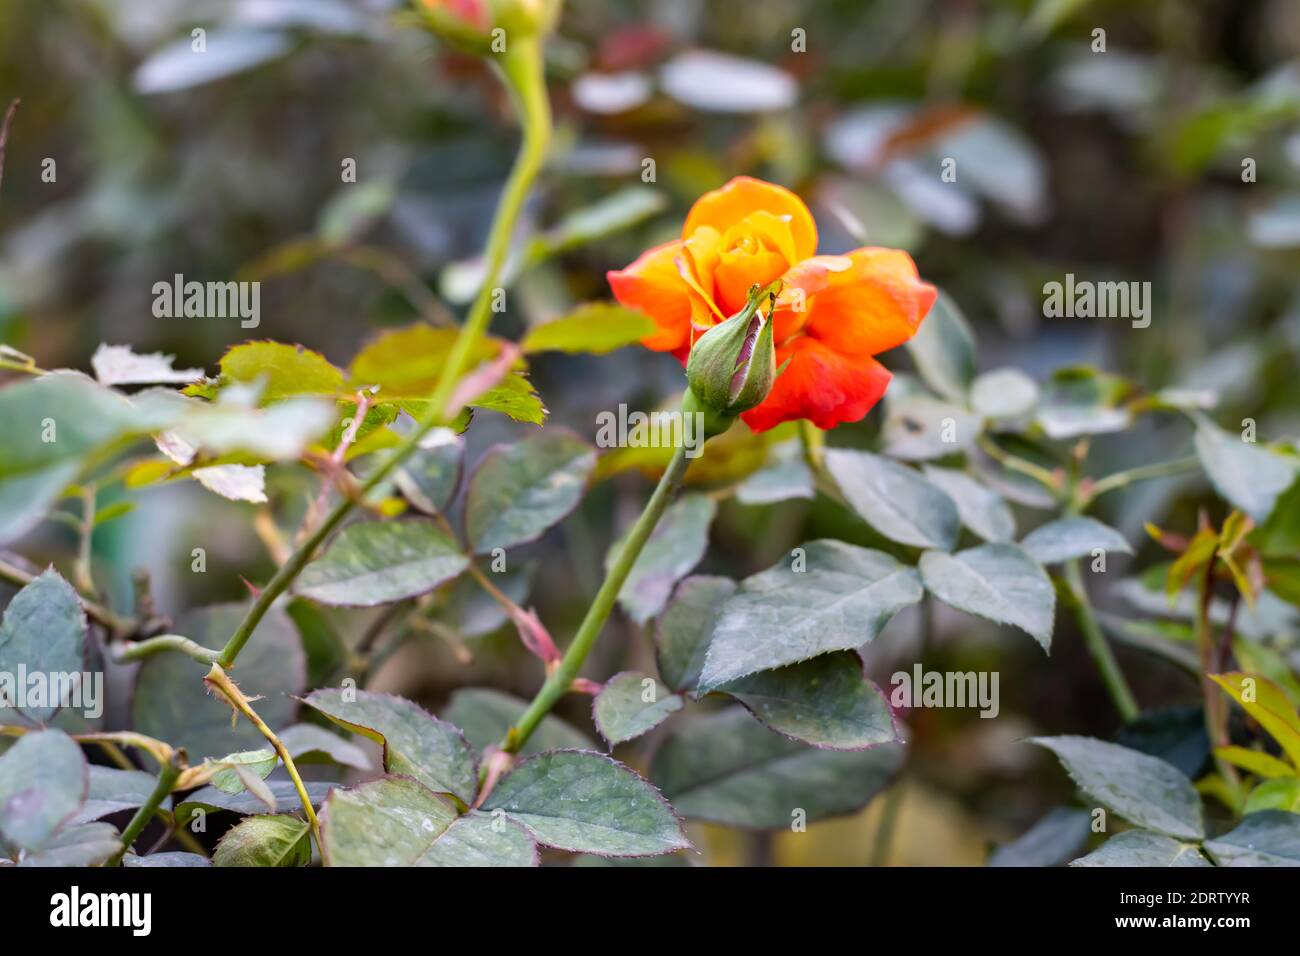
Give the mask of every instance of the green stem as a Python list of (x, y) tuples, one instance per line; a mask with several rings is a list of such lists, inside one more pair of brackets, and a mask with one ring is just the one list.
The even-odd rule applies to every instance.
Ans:
[(1089, 502), (1108, 492), (1126, 487), (1136, 482), (1151, 479), (1178, 475), (1189, 471), (1198, 470), (1201, 466), (1199, 458), (1192, 456), (1170, 461), (1141, 466), (1112, 474), (1096, 481), (1089, 494)]
[(109, 646), (109, 650), (115, 663), (123, 663), (140, 660), (159, 652), (168, 651), (179, 651), (201, 663), (210, 665), (218, 661), (221, 652), (201, 646), (189, 639), (179, 635), (161, 635), (139, 642), (125, 642)]
[(171, 791), (181, 772), (178, 756), (174, 754), (170, 760), (162, 765), (157, 780), (156, 786), (145, 803), (136, 812), (121, 835), (121, 847), (117, 853), (107, 861), (106, 866), (117, 866)]
[(511, 42), (510, 52), (499, 56), (499, 67), (518, 109), (524, 138), (493, 219), (485, 254), (486, 268), (484, 281), (446, 361), (421, 421), (361, 485), (356, 495), (343, 499), (273, 575), (221, 652), (217, 662), (224, 668), (230, 668), (264, 615), (281, 594), (286, 591), (317, 550), (356, 505), (414, 451), (425, 434), (458, 412), (447, 407), (490, 322), (492, 298), (509, 248), (510, 239), (527, 194), (545, 158), (550, 139), (551, 119), (543, 72), (541, 38), (533, 37)]
[(485, 271), (483, 283), (468, 313), (460, 335), (451, 350), (438, 385), (431, 398), (432, 408), (441, 410), (446, 406), (490, 322), (492, 300), (508, 254), (515, 225), (531, 186), (544, 161), (550, 143), (551, 117), (544, 79), (541, 38), (529, 37), (511, 41), (508, 52), (498, 56), (498, 66), (516, 107), (523, 130), (523, 141), (508, 179), (489, 233), (484, 255)]
[(1070, 590), (1076, 618), (1084, 637), (1087, 648), (1094, 660), (1110, 695), (1123, 720), (1127, 723), (1134, 721), (1141, 714), (1136, 700), (1098, 623), (1085, 589), (1079, 559), (1064, 563), (1065, 578)]
[(1056, 473), (1004, 450), (993, 439), (982, 433), (977, 439), (977, 444), (985, 453), (1008, 469), (1025, 475), (1037, 481), (1055, 495), (1060, 493), (1062, 480)]
[(499, 746), (507, 753), (517, 753), (526, 743), (540, 722), (567, 692), (580, 670), (611, 612), (619, 593), (642, 549), (680, 486), (689, 463), (685, 447), (678, 447), (647, 504), (631, 531), (588, 610), (573, 640), (556, 668), (547, 679), (518, 723), (510, 730)]
[(798, 433), (805, 463), (814, 474), (820, 472), (824, 467), (824, 447), (825, 437), (823, 432), (807, 419), (799, 419), (798, 424)]

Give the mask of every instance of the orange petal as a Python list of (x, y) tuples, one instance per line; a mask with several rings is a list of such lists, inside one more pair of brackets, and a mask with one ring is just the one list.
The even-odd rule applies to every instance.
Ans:
[(783, 276), (781, 291), (778, 295), (774, 313), (775, 326), (774, 331), (775, 341), (779, 344), (802, 329), (809, 318), (810, 304), (814, 295), (829, 287), (832, 275), (853, 269), (853, 260), (842, 256), (816, 256), (793, 265)]
[(712, 226), (722, 234), (754, 212), (765, 212), (788, 221), (794, 246), (795, 259), (805, 259), (815, 254), (817, 246), (817, 232), (815, 222), (808, 208), (798, 196), (783, 187), (748, 177), (735, 177), (721, 188), (707, 193), (696, 202), (688, 215), (683, 231), (683, 237), (689, 237), (701, 226)]
[(848, 254), (854, 268), (830, 276), (827, 287), (812, 297), (809, 303), (808, 334), (823, 342), (834, 351), (849, 356), (869, 356), (894, 348), (912, 338), (937, 297), (937, 289), (921, 280), (910, 256), (898, 250), (863, 247)]
[(750, 289), (755, 285), (765, 287), (781, 276), (786, 270), (786, 259), (778, 253), (762, 251), (754, 254), (737, 256), (721, 261), (714, 271), (714, 287), (716, 299), (724, 314), (730, 316), (739, 312), (747, 305)]
[(645, 346), (655, 351), (673, 351), (681, 348), (689, 339), (692, 310), (690, 290), (679, 274), (675, 262), (684, 245), (679, 241), (672, 241), (647, 251), (625, 269), (607, 272), (607, 278), (617, 301), (626, 307), (641, 311), (654, 320), (659, 329), (641, 341)]
[(778, 377), (769, 396), (757, 407), (742, 414), (742, 420), (755, 432), (765, 431), (787, 421), (808, 419), (821, 429), (830, 429), (841, 423), (858, 421), (865, 416), (884, 394), (892, 376), (890, 372), (870, 357), (851, 358), (837, 354), (815, 339), (800, 336), (787, 348), (777, 350), (778, 367), (789, 358), (789, 364)]

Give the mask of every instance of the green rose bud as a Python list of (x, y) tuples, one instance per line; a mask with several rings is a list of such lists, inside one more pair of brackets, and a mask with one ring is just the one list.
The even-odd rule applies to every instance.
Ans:
[(760, 404), (768, 395), (777, 375), (770, 304), (767, 318), (759, 310), (760, 303), (776, 301), (773, 287), (760, 290), (757, 286), (751, 291), (748, 303), (742, 311), (706, 332), (695, 344), (688, 359), (687, 377), (690, 390), (701, 410), (732, 418)]

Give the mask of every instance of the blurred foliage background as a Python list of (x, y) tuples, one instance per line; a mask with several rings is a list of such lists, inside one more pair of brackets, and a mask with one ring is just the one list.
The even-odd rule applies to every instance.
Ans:
[[(1300, 436), (1300, 6), (1290, 0), (989, 0), (622, 0), (569, 0), (547, 56), (558, 140), (518, 241), (523, 269), (494, 331), (509, 336), (608, 293), (603, 274), (676, 234), (692, 200), (737, 173), (753, 174), (792, 186), (814, 206), (826, 253), (866, 244), (903, 247), (960, 305), (979, 336), (981, 369), (1015, 365), (1041, 380), (1057, 366), (1088, 361), (1152, 389), (1169, 386), (1215, 391), (1221, 425), (1255, 417), (1262, 441)], [(225, 347), (253, 336), (306, 344), (342, 365), (377, 328), (457, 316), (516, 140), (508, 105), (484, 65), (395, 22), (389, 0), (13, 0), (0, 11), (0, 104), (22, 97), (8, 143), (0, 205), (0, 340), (33, 355), (42, 367), (84, 367), (99, 341), (177, 354), (179, 365), (213, 369)], [(1023, 636), (938, 609), (928, 630), (917, 613), (902, 616), (868, 656), (878, 682), (921, 658), (928, 669), (1000, 671), (1001, 716), (982, 721), (973, 710), (914, 711), (908, 718), (915, 747), (902, 786), (857, 816), (768, 840), (721, 833), (707, 837), (712, 862), (861, 863), (873, 859), (879, 818), (896, 814), (887, 862), (976, 864), (1071, 793), (1055, 762), (1015, 742), (1034, 733), (1113, 734), (1118, 720), (1065, 617), (1050, 659)], [(164, 611), (243, 597), (243, 583), (273, 570), (244, 506), (180, 485), (163, 489), (96, 538), (98, 572), (124, 601), (132, 567), (149, 567)], [(430, 638), (389, 661), (380, 683), (439, 708), (455, 687), (484, 683), (530, 695), (541, 675), (491, 608), (466, 592), (452, 602), (459, 639)], [(646, 482), (627, 473), (603, 482), (574, 517), (530, 550), (531, 601), (564, 640), (596, 587), (605, 548), (645, 499)], [(657, 407), (682, 387), (672, 358), (627, 348), (608, 356), (541, 356), (533, 376), (555, 422), (592, 437), (598, 410)], [(753, 506), (724, 501), (702, 571), (744, 576), (818, 534), (871, 540), (865, 527), (827, 502)], [(179, 273), (196, 280), (261, 279), (262, 325), (245, 331), (235, 319), (154, 319), (152, 286)], [(1126, 320), (1043, 318), (1043, 283), (1078, 278), (1151, 282), (1151, 327), (1134, 330)], [(1108, 499), (1102, 516), (1140, 544), (1144, 520), (1190, 531), (1200, 505), (1224, 516), (1200, 476), (1150, 482)], [(1184, 455), (1191, 440), (1185, 423), (1143, 421), (1136, 431), (1096, 440), (1093, 466), (1106, 470)], [(1158, 659), (1121, 649), (1121, 661), (1142, 700), (1174, 707), (1196, 701), (1195, 685)], [(650, 663), (647, 637), (624, 619), (597, 649), (592, 675)], [(471, 456), (527, 427), (484, 414), (470, 431)], [(301, 509), (309, 480), (290, 471), (274, 476), (277, 510)], [(23, 545), (29, 556), (65, 554), (71, 532), (49, 523)], [(831, 441), (869, 445), (880, 430), (880, 411)], [(365, 612), (338, 612), (340, 634), (359, 634)], [(207, 548), (208, 573), (189, 574), (190, 549)], [(207, 57), (187, 56), (194, 28), (206, 30)], [(1149, 543), (1113, 579), (1158, 557)], [(939, 179), (943, 158), (957, 159), (957, 182)], [(572, 700), (565, 715), (582, 724), (585, 701)], [(1121, 606), (1121, 597), (1098, 586), (1101, 606)], [(356, 160), (357, 182), (342, 182), (344, 161)], [(1021, 533), (1042, 518), (1022, 511)], [(906, 371), (902, 350), (885, 362)]]

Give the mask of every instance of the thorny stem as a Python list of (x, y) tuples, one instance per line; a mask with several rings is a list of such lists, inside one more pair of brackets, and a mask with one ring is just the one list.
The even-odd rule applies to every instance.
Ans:
[(680, 486), (688, 465), (685, 447), (678, 447), (669, 463), (645, 508), (633, 527), (588, 610), (572, 642), (517, 724), (510, 729), (500, 745), (502, 751), (512, 754), (519, 752), (544, 717), (568, 691), (595, 643), (638, 556)]
[(309, 796), (290, 753), (277, 736), (253, 709), (250, 702), (230, 679), (219, 664), (214, 663), (204, 681), (220, 691), (234, 709), (243, 714), (270, 743), (283, 763), (295, 787), (318, 848), (323, 852), (319, 823)]
[(259, 595), (219, 655), (221, 667), (231, 667), (258, 624), (277, 599), (286, 591), (321, 545), (355, 507), (418, 447), (420, 440), (432, 429), (459, 411), (448, 407), (454, 391), (486, 332), (491, 316), (491, 306), (514, 228), (532, 184), (543, 163), (550, 142), (551, 120), (543, 72), (540, 37), (516, 40), (499, 60), (500, 69), (517, 107), (524, 138), (492, 223), (485, 256), (487, 266), (482, 289), (474, 302), (443, 367), (424, 416), (360, 486), (356, 495), (344, 498), (284, 562)]
[(164, 763), (160, 769), (155, 787), (146, 801), (137, 811), (121, 834), (121, 848), (107, 861), (106, 866), (118, 866), (126, 853), (157, 811), (162, 802), (171, 792), (181, 772), (184, 760), (179, 752), (173, 754), (170, 760)]

